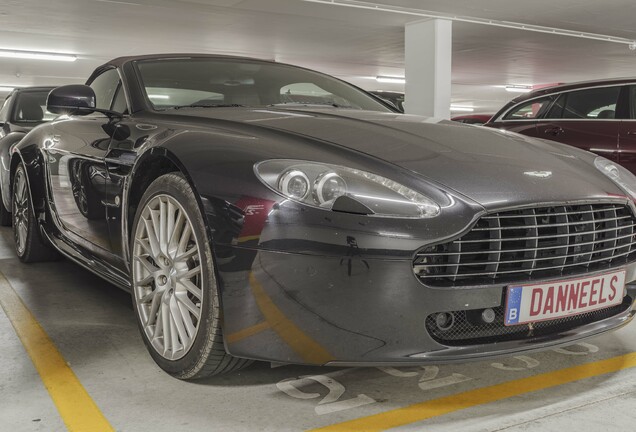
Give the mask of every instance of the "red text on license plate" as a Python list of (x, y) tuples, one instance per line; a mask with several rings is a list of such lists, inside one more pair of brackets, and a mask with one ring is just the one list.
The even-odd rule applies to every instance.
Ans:
[(625, 286), (625, 270), (580, 278), (529, 285), (513, 286), (508, 287), (505, 320), (505, 325), (514, 325), (554, 319), (584, 313), (617, 305), (623, 302)]

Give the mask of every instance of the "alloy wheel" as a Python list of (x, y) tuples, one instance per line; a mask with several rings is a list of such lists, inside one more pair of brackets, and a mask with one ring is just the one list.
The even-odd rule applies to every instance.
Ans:
[(21, 168), (16, 171), (13, 187), (13, 199), (12, 212), (14, 237), (18, 254), (21, 255), (25, 252), (27, 241), (29, 220), (28, 219), (29, 215), (28, 192), (26, 179), (24, 171)]
[(192, 228), (192, 223), (184, 209), (175, 199), (168, 195), (162, 194), (152, 198), (144, 207), (135, 229), (133, 251), (133, 291), (137, 311), (144, 331), (153, 348), (164, 358), (170, 360), (178, 360), (187, 354), (193, 344), (200, 325), (204, 292), (200, 248)]

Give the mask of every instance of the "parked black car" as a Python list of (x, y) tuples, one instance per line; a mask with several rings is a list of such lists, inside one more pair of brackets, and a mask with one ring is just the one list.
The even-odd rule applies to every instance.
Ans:
[(375, 91), (370, 91), (370, 93), (389, 103), (393, 106), (397, 108), (400, 112), (404, 113), (404, 108), (405, 94), (400, 92), (382, 91), (379, 90)]
[(30, 131), (13, 149), (10, 167), (16, 252), (23, 263), (46, 259), (60, 253), (130, 292), (142, 337), (156, 363), (169, 373), (184, 380), (235, 370), (255, 360), (322, 365), (400, 365), (472, 360), (562, 345), (621, 327), (633, 319), (636, 275), (636, 177), (608, 160), (574, 148), (501, 131), (398, 114), (367, 93), (334, 78), (306, 69), (253, 59), (181, 54), (118, 58), (98, 68), (85, 84), (53, 89), (48, 98), (48, 111), (69, 115)]
[(54, 118), (53, 114), (46, 112), (46, 98), (53, 87), (27, 87), (14, 89), (6, 98), (0, 110), (0, 225), (7, 226), (11, 225), (11, 215), (9, 210), (11, 207), (9, 187), (2, 187), (9, 183), (9, 174), (10, 158), (9, 151), (12, 145), (16, 143), (29, 131), (36, 126)]

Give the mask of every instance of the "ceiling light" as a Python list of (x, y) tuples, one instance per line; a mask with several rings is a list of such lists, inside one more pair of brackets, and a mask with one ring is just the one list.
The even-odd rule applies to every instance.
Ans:
[(469, 106), (451, 105), (450, 107), (450, 111), (461, 112), (473, 112), (474, 110), (474, 108)]
[(520, 93), (527, 93), (531, 91), (533, 89), (532, 86), (518, 85), (507, 85), (506, 87), (505, 85), (505, 90), (509, 92)]
[(377, 82), (384, 83), (388, 83), (405, 84), (406, 81), (404, 77), (388, 76), (377, 76), (376, 78)]
[(77, 60), (77, 56), (68, 54), (63, 54), (48, 52), (21, 51), (17, 50), (12, 50), (0, 49), (0, 57), (9, 58), (29, 59), (40, 60), (46, 60), (61, 61), (72, 62)]
[(161, 99), (166, 100), (171, 98), (169, 97), (171, 96), (167, 95), (149, 94), (148, 97), (152, 99)]

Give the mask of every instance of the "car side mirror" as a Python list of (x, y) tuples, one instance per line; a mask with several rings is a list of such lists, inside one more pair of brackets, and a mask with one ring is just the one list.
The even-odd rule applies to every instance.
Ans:
[(96, 97), (92, 88), (86, 85), (66, 85), (53, 89), (49, 94), (47, 100), (47, 110), (52, 113), (59, 114), (74, 114), (79, 115), (88, 114), (94, 112), (96, 107)]

